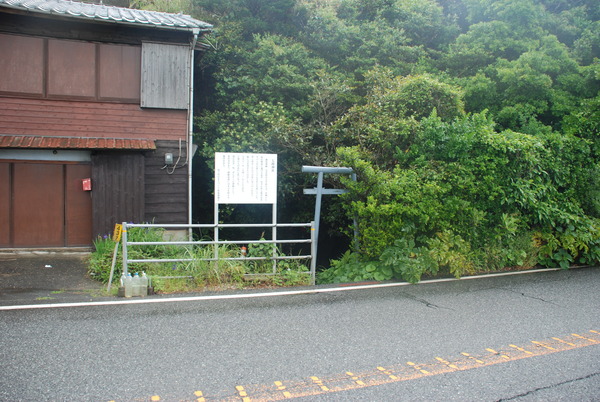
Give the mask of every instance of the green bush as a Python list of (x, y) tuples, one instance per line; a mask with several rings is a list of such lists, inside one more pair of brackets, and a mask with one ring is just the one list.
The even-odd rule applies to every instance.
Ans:
[(320, 275), (320, 281), (337, 281), (371, 279), (384, 280), (393, 278), (416, 282), (425, 274), (448, 274), (457, 277), (467, 274), (506, 269), (525, 269), (537, 265), (567, 268), (574, 264), (594, 264), (600, 262), (599, 221), (585, 212), (590, 209), (588, 199), (600, 195), (598, 189), (590, 186), (594, 170), (585, 165), (590, 155), (588, 141), (573, 136), (542, 132), (534, 135), (511, 131), (495, 132), (493, 121), (484, 113), (463, 116), (444, 122), (434, 113), (420, 122), (411, 143), (404, 149), (396, 148), (396, 158), (382, 167), (369, 151), (358, 146), (338, 149), (340, 164), (353, 167), (359, 178), (358, 182), (343, 181), (349, 192), (343, 196), (347, 215), (359, 219), (359, 247), (351, 254), (333, 262), (331, 268)]

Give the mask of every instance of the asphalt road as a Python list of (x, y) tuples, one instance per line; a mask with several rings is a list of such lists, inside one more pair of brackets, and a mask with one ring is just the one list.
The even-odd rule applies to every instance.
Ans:
[(340, 292), (237, 299), (182, 301), (160, 303), (0, 311), (0, 401), (34, 401), (225, 400), (274, 400), (292, 398), (315, 400), (440, 400), (599, 401), (600, 393), (600, 268), (581, 269)]

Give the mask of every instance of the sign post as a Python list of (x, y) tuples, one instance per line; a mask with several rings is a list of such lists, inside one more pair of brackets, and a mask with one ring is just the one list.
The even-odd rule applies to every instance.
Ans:
[(112, 260), (110, 273), (107, 287), (107, 291), (111, 291), (110, 290), (112, 283), (116, 261), (119, 244), (122, 235), (122, 231), (123, 225), (116, 223), (114, 229), (112, 239), (115, 243)]

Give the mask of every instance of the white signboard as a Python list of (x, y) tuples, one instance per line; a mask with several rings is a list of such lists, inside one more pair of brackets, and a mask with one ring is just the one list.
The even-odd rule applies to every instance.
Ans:
[(277, 154), (225, 153), (215, 153), (215, 204), (276, 204), (277, 200)]

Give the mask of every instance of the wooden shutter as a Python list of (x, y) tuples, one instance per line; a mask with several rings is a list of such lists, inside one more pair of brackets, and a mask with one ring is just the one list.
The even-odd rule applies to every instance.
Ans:
[(149, 108), (180, 109), (187, 109), (189, 96), (190, 48), (186, 46), (150, 43), (143, 43), (142, 48), (141, 106)]

